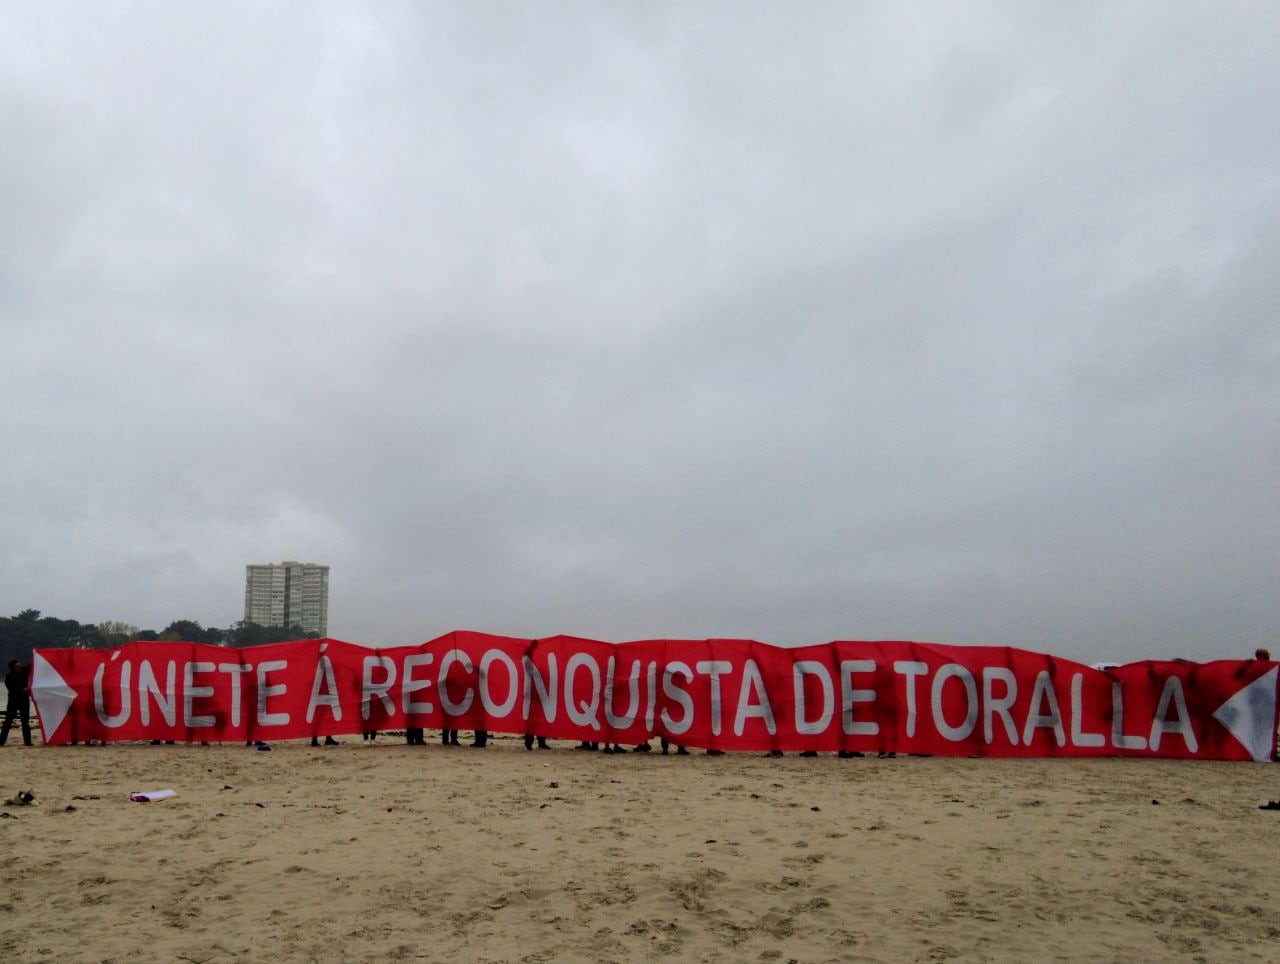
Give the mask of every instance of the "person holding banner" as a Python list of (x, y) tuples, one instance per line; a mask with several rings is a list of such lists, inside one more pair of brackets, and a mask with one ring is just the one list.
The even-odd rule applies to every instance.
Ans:
[(7, 702), (3, 726), (0, 730), (0, 746), (4, 745), (16, 714), (20, 719), (24, 744), (32, 747), (32, 739), (29, 716), (30, 703), (28, 685), (29, 672), (18, 659), (12, 659), (9, 664), (9, 670), (5, 677), (5, 685), (7, 692)]

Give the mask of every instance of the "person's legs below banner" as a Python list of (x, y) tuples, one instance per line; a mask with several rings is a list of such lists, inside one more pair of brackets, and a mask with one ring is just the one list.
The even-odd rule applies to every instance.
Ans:
[(15, 716), (19, 717), (22, 731), (23, 741), (26, 746), (33, 746), (29, 715), (29, 705), (25, 697), (20, 698), (10, 697), (6, 707), (3, 725), (0, 729), (0, 747), (5, 744)]

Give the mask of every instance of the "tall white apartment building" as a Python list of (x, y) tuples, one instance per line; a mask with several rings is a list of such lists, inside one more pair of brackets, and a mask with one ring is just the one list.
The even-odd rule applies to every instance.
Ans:
[(322, 637), (327, 636), (329, 566), (286, 560), (280, 564), (246, 565), (245, 604), (244, 620), (264, 626), (300, 626), (304, 633), (315, 633)]

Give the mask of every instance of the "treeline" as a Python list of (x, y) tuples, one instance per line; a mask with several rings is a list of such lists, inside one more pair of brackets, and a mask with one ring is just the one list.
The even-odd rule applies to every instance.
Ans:
[(227, 629), (204, 628), (194, 620), (176, 620), (160, 631), (145, 629), (124, 622), (82, 623), (75, 620), (44, 616), (38, 610), (27, 609), (12, 617), (0, 617), (0, 665), (7, 666), (10, 659), (17, 658), (27, 664), (32, 650), (54, 648), (107, 649), (135, 640), (189, 642), (238, 647), (316, 637), (315, 633), (304, 633), (301, 627), (267, 627), (248, 621), (237, 622)]

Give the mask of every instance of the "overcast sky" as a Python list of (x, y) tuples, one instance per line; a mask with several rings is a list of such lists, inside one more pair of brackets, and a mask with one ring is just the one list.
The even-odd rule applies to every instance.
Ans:
[(562, 632), (604, 639), (737, 636), (787, 644), (885, 638), (1016, 645), (1082, 660), (1243, 656), (1280, 638), (1280, 6), (1258, 3), (954, 4), (65, 4), (0, 3), (0, 615), (31, 608), (84, 622), (120, 620), (156, 629), (179, 617), (224, 627), (243, 617), (244, 565), (297, 558), (331, 565), (330, 635), (373, 644), (418, 642), (460, 627), (532, 638)]

